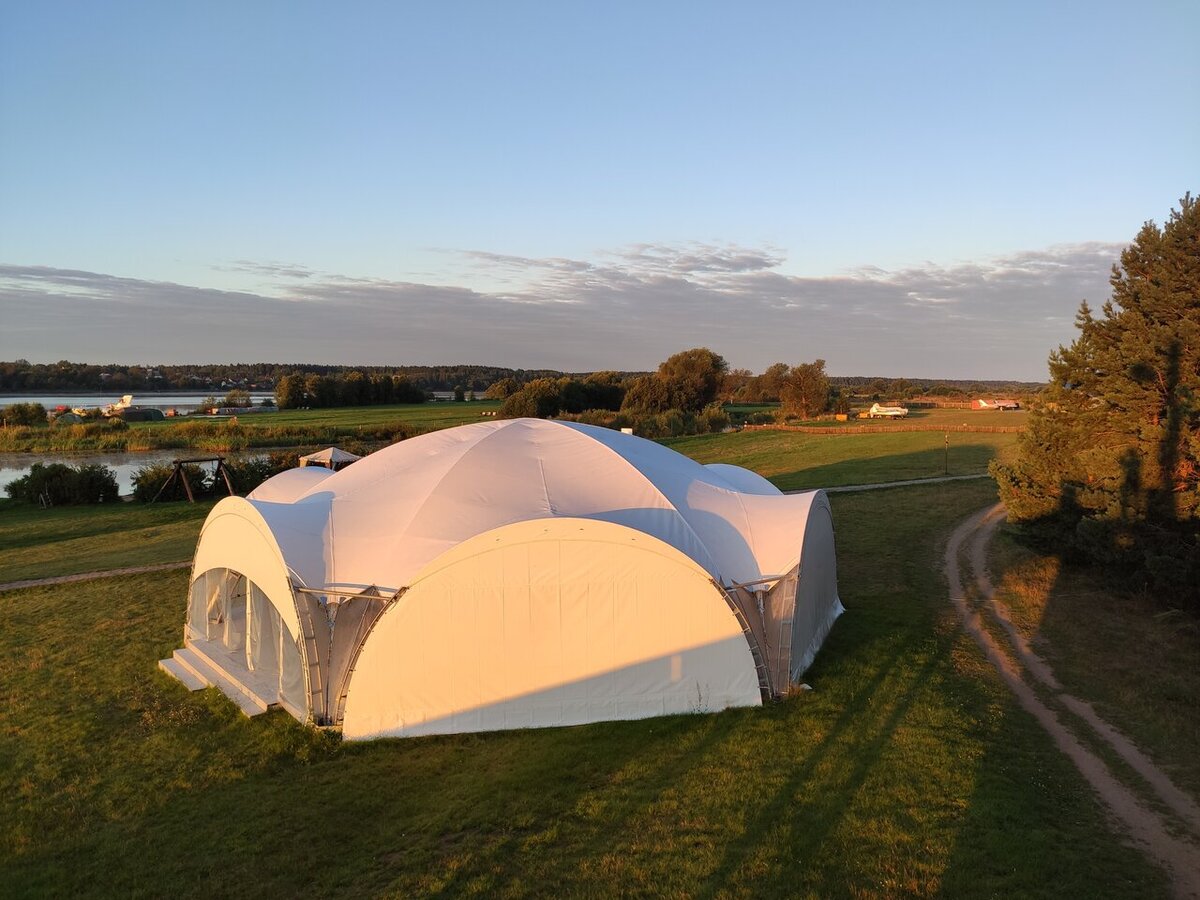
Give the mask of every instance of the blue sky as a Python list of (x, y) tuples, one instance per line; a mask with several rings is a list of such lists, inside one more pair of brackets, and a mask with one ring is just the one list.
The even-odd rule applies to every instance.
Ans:
[(1200, 189), (1200, 3), (1070, 3), (648, 4), (72, 3), (7, 4), (0, 20), (0, 358), (159, 362), (258, 359), (353, 363), (479, 362), (572, 369), (649, 368), (673, 351), (705, 343), (747, 369), (824, 357), (833, 373), (1042, 379), (1048, 350), (1069, 339), (1079, 299), (1104, 300), (1109, 265), (1145, 219), (1162, 220), (1184, 191)]

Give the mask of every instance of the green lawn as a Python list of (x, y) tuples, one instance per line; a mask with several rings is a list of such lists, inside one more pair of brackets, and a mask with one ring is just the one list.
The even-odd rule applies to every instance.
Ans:
[(60, 507), (47, 510), (3, 500), (0, 504), (0, 583), (132, 566), (189, 560), (192, 556), (203, 519), (215, 501), (196, 503), (162, 503), (158, 504), (122, 503), (83, 507)]
[[(298, 410), (291, 409), (268, 413), (245, 415), (238, 419), (243, 426), (302, 425), (344, 428), (396, 423), (402, 423), (420, 431), (439, 429), (483, 420), (481, 412), (498, 410), (501, 405), (500, 401), (475, 401), (471, 402), (429, 402), (422, 404), (409, 404)], [(172, 427), (169, 421), (153, 423), (140, 423), (130, 427)]]
[(848, 609), (806, 678), (816, 690), (765, 708), (570, 728), (341, 745), (277, 712), (249, 721), (212, 690), (193, 695), (155, 670), (155, 662), (178, 644), (187, 575), (167, 573), (8, 593), (0, 640), (0, 881), (7, 896), (106, 894), (129, 896), (502, 896), (891, 897), (1163, 897), (1163, 877), (1112, 833), (1084, 781), (1010, 696), (955, 624), (938, 571), (940, 547), (951, 524), (995, 499), (991, 483), (979, 481), (834, 496), (841, 592)]
[[(874, 483), (944, 475), (947, 470), (945, 436), (934, 432), (898, 432), (894, 434), (818, 435), (776, 431), (754, 431), (678, 438), (662, 441), (669, 447), (705, 463), (721, 462), (744, 466), (762, 474), (784, 490)], [(983, 474), (991, 457), (1012, 451), (1019, 435), (1011, 433), (950, 433), (948, 475)]]

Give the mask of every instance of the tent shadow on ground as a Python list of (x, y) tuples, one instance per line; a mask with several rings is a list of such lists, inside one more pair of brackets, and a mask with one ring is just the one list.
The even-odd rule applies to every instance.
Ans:
[[(729, 844), (719, 864), (698, 896), (717, 897), (739, 884), (738, 872), (751, 853), (779, 843), (771, 840), (772, 832), (781, 826), (801, 835), (801, 841), (788, 843), (787, 852), (778, 854), (776, 876), (789, 884), (796, 880), (796, 867), (804, 865), (845, 813), (854, 795), (861, 787), (902, 720), (912, 706), (939, 661), (933, 654), (917, 672), (907, 677), (903, 691), (890, 696), (895, 698), (884, 718), (876, 714), (873, 722), (868, 718), (875, 694), (897, 671), (904, 647), (897, 644), (886, 661), (881, 664), (871, 678), (857, 689), (819, 743), (808, 752), (771, 798), (760, 798), (741, 836)], [(851, 773), (834, 784), (811, 781), (828, 748), (844, 739), (853, 726), (861, 724), (864, 720), (868, 722), (857, 750)], [(803, 785), (810, 795), (807, 799), (799, 793)]]
[(857, 457), (830, 464), (789, 471), (771, 473), (768, 479), (785, 490), (795, 490), (827, 488), (858, 484), (936, 477), (950, 475), (977, 474), (986, 472), (988, 463), (995, 453), (995, 446), (979, 443), (955, 443), (955, 438), (962, 435), (951, 435), (948, 467), (944, 446), (915, 452)]

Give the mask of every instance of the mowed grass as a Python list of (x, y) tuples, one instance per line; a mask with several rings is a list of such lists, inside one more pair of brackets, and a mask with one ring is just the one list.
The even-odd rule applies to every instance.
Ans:
[[(294, 427), (333, 428), (348, 434), (358, 427), (370, 427), (384, 425), (404, 426), (417, 433), (486, 420), (481, 413), (500, 409), (501, 401), (478, 401), (466, 402), (429, 402), (421, 404), (404, 404), (312, 409), (290, 409), (264, 413), (253, 413), (237, 417), (239, 426), (253, 429), (280, 426)], [(182, 417), (154, 422), (131, 423), (129, 428), (140, 430), (168, 429), (184, 422), (220, 422), (229, 420), (205, 417)]]
[(703, 463), (728, 463), (749, 468), (764, 476), (784, 490), (866, 484), (949, 475), (983, 474), (993, 456), (1011, 454), (1020, 435), (1013, 433), (950, 433), (949, 438), (948, 467), (945, 435), (934, 432), (911, 432), (829, 436), (777, 431), (746, 431), (737, 433), (674, 438), (662, 443)]
[[(290, 409), (275, 412), (240, 416), (238, 421), (243, 427), (266, 426), (296, 426), (335, 427), (340, 429), (399, 423), (418, 431), (434, 430), (484, 420), (481, 412), (499, 410), (501, 401), (473, 401), (469, 402), (429, 402), (422, 404), (408, 404), (299, 410)], [(143, 423), (152, 427), (169, 427), (169, 423)]]
[(992, 543), (989, 565), (999, 598), (1011, 609), (1016, 624), (1038, 653), (1047, 659), (1067, 691), (1094, 703), (1101, 715), (1131, 737), (1192, 797), (1200, 797), (1200, 622), (1195, 614), (1165, 609), (1162, 603), (1150, 596), (1118, 593), (1098, 574), (1023, 542), (1015, 529), (1005, 525)]
[(858, 418), (856, 413), (850, 413), (846, 422), (825, 418), (813, 420), (796, 420), (790, 424), (841, 429), (859, 427), (919, 426), (932, 428), (945, 427), (966, 427), (989, 428), (993, 427), (1024, 428), (1027, 414), (1024, 410), (1002, 412), (993, 410), (972, 410), (931, 408), (927, 409), (911, 408), (907, 416), (902, 418)]
[(1030, 718), (1020, 710), (955, 624), (938, 571), (941, 544), (954, 522), (995, 499), (983, 480), (834, 496), (841, 594), (848, 608), (806, 679), (816, 690), (766, 708), (559, 729), (343, 744), (277, 712), (249, 721), (212, 690), (193, 695), (154, 668), (180, 641), (186, 574), (157, 574), (6, 593), (0, 659), (0, 882), (14, 897), (82, 893), (130, 896), (425, 896), (966, 897), (1165, 897), (1163, 877), (1109, 831), (1091, 791)]
[(117, 568), (188, 560), (192, 557), (203, 520), (215, 502), (142, 504), (121, 503), (84, 507), (61, 507), (49, 509), (0, 500), (0, 583), (73, 574)]

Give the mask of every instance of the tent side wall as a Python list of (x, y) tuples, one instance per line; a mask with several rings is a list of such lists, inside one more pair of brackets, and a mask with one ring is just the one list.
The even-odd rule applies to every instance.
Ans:
[(792, 620), (790, 671), (792, 682), (797, 682), (813, 660), (836, 620), (845, 611), (838, 596), (834, 531), (832, 512), (824, 491), (815, 494), (805, 527), (800, 558), (798, 582), (795, 589), (795, 605)]
[(342, 735), (350, 739), (556, 726), (761, 704), (757, 674), (746, 638), (723, 593), (694, 561), (665, 543), (633, 529), (601, 521), (557, 517), (516, 523), (471, 538), (430, 564), (379, 621), (366, 640), (348, 688)]

